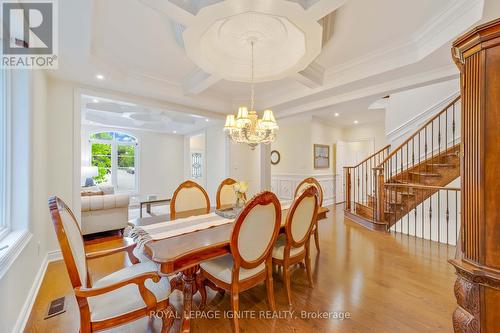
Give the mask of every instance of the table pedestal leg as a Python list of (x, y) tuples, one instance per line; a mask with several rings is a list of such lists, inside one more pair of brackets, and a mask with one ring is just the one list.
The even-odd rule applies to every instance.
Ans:
[(196, 274), (200, 266), (196, 266), (182, 272), (182, 278), (183, 302), (183, 318), (181, 326), (181, 332), (186, 333), (190, 332), (190, 324), (192, 305), (192, 298), (193, 294), (197, 292), (196, 279)]

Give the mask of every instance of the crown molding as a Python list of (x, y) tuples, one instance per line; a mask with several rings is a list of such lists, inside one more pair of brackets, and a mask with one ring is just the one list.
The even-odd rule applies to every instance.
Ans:
[[(387, 46), (346, 62), (335, 67), (326, 69), (324, 76), (324, 85), (316, 87), (314, 93), (319, 93), (373, 76), (382, 74), (389, 71), (419, 62), (438, 48), (447, 43), (481, 19), (484, 4), (484, 0), (457, 0), (420, 29), (408, 41)], [(295, 90), (284, 94), (276, 96), (266, 102), (266, 108), (276, 109), (282, 104), (295, 102), (299, 104), (301, 99), (311, 97), (311, 90)]]
[(459, 72), (453, 64), (442, 68), (425, 72), (370, 86), (360, 89), (322, 99), (317, 99), (312, 102), (301, 104), (295, 107), (285, 109), (274, 108), (276, 115), (280, 117), (285, 117), (300, 113), (320, 109), (329, 106), (365, 97), (374, 96), (401, 91), (418, 87), (424, 85), (449, 80), (454, 78), (458, 78)]
[(296, 74), (295, 79), (299, 82), (312, 89), (319, 87), (323, 85), (324, 77), (325, 70), (323, 66), (314, 61), (308, 67), (301, 71)]

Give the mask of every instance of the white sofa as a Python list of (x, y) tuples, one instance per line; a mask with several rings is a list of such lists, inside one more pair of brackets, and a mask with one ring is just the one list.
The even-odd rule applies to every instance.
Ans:
[(108, 195), (102, 195), (82, 196), (81, 199), (81, 228), (84, 235), (113, 230), (118, 230), (126, 228), (128, 224), (129, 195), (111, 194)]

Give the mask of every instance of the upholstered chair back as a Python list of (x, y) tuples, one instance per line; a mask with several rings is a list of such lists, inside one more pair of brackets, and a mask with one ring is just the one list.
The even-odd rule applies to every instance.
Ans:
[(170, 218), (171, 220), (175, 219), (179, 212), (182, 212), (195, 210), (199, 210), (198, 214), (202, 214), (209, 213), (210, 209), (210, 202), (207, 194), (205, 190), (198, 184), (192, 181), (185, 181), (176, 189), (173, 195), (170, 205)]
[(309, 186), (295, 199), (287, 213), (285, 229), (286, 229), (287, 241), (294, 247), (302, 246), (308, 239), (315, 221), (316, 221), (318, 208), (318, 189), (314, 186)]
[(317, 188), (318, 192), (318, 203), (320, 207), (322, 206), (323, 202), (323, 192), (322, 188), (320, 184), (315, 178), (311, 177), (304, 179), (297, 187), (295, 191), (295, 197), (299, 196), (305, 189), (311, 186), (313, 186)]
[(52, 220), (65, 263), (73, 286), (74, 288), (87, 285), (87, 269), (86, 256), (84, 248), (84, 243), (80, 229), (76, 219), (73, 213), (70, 209), (60, 198), (54, 196), (49, 198), (49, 207)]
[(281, 207), (278, 199), (272, 192), (266, 191), (252, 198), (245, 206), (236, 219), (231, 238), (231, 251), (234, 257), (235, 265), (248, 269), (256, 267), (267, 259), (278, 235), (281, 223)]
[(217, 190), (216, 197), (216, 208), (218, 209), (226, 205), (231, 205), (235, 204), (236, 200), (236, 195), (233, 186), (236, 182), (237, 181), (231, 178), (227, 178), (222, 181)]

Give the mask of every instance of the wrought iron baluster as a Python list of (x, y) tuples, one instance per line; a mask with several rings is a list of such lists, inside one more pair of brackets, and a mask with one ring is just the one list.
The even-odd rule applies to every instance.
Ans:
[(438, 242), (440, 242), (441, 241), (440, 234), (441, 217), (440, 212), (440, 194), (441, 190), (438, 190), (437, 193), (437, 197), (438, 203), (437, 201), (438, 209), (437, 218), (438, 236)]
[(446, 194), (446, 216), (446, 243), (449, 244), (449, 192), (447, 189)]

